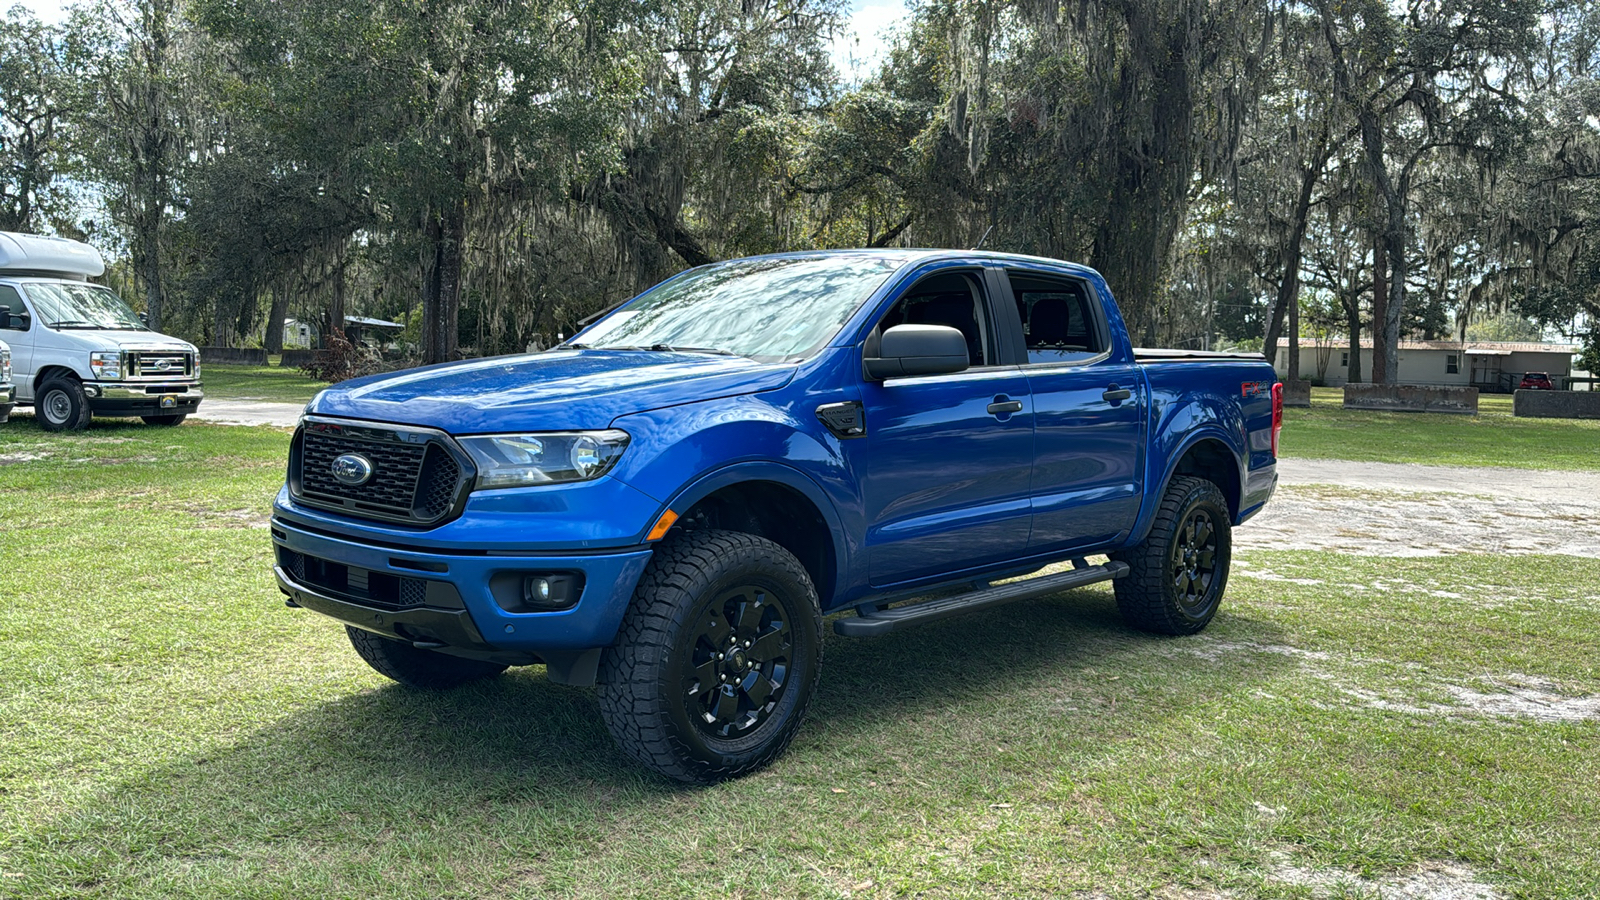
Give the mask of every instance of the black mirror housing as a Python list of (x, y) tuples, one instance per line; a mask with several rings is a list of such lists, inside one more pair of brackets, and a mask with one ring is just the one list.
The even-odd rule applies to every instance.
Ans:
[(966, 338), (959, 329), (940, 325), (900, 325), (888, 329), (880, 337), (877, 357), (864, 358), (863, 364), (866, 377), (873, 380), (882, 380), (890, 377), (955, 373), (967, 369), (970, 364)]

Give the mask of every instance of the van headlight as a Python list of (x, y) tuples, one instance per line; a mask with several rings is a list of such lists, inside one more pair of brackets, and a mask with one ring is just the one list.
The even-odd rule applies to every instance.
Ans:
[(123, 379), (122, 362), (122, 353), (115, 351), (91, 353), (90, 368), (96, 380), (119, 380)]
[(475, 487), (479, 489), (505, 488), (591, 480), (600, 477), (613, 468), (629, 441), (629, 434), (613, 429), (602, 431), (516, 434), (456, 438), (479, 468)]
[(0, 383), (8, 383), (11, 381), (13, 372), (11, 351), (0, 346)]

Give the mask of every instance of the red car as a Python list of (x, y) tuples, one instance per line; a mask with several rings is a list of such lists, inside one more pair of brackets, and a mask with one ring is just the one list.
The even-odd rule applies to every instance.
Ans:
[(1554, 390), (1554, 386), (1547, 373), (1537, 372), (1529, 372), (1524, 375), (1519, 385), (1518, 390)]

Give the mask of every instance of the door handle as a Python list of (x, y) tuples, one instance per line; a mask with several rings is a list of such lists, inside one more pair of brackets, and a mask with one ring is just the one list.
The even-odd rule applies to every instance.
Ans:
[(1113, 383), (1108, 388), (1102, 395), (1103, 399), (1108, 402), (1115, 403), (1130, 399), (1132, 395), (1131, 390), (1124, 388), (1119, 388), (1119, 386)]
[(998, 416), (1022, 411), (1023, 407), (1023, 403), (1019, 400), (1006, 400), (1003, 395), (987, 406), (987, 413)]

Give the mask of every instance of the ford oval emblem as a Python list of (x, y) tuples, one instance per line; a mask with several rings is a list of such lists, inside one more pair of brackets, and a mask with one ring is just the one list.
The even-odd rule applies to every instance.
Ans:
[(332, 461), (331, 470), (336, 480), (345, 485), (353, 487), (363, 485), (369, 481), (374, 473), (374, 467), (371, 461), (365, 457), (354, 453), (350, 453), (339, 456)]

